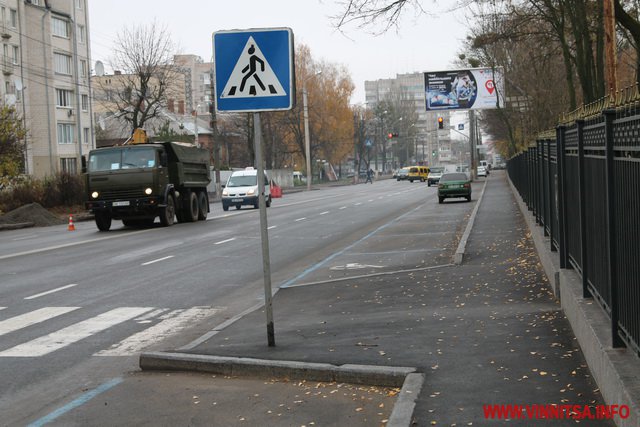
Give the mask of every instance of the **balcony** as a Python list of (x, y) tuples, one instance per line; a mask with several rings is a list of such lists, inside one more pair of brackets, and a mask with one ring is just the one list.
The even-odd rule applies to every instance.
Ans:
[(0, 19), (0, 35), (3, 39), (7, 39), (11, 38), (12, 34), (11, 33), (10, 24), (4, 20)]
[(3, 74), (6, 75), (10, 75), (14, 73), (14, 71), (15, 65), (14, 65), (11, 57), (4, 55), (3, 54), (1, 61), (1, 65)]

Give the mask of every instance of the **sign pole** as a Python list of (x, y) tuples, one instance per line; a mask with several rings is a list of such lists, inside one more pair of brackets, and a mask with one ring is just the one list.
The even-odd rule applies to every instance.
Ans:
[(254, 144), (259, 196), (260, 225), (261, 233), (264, 281), (265, 301), (265, 308), (267, 323), (267, 329), (268, 347), (275, 347), (275, 341), (274, 326), (272, 304), (272, 296), (270, 262), (267, 217), (266, 210), (265, 189), (263, 159), (261, 139), (262, 138), (260, 113), (253, 113), (254, 129)]

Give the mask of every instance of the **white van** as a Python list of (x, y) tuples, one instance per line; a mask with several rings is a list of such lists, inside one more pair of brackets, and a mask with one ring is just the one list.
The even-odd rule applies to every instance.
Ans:
[[(255, 208), (259, 208), (259, 197), (257, 177), (257, 170), (251, 167), (249, 167), (244, 170), (238, 171), (234, 171), (228, 179), (222, 192), (222, 206), (224, 211), (228, 211), (230, 206), (235, 206), (238, 210), (244, 205), (250, 205)], [(269, 181), (266, 175), (264, 177), (266, 207), (270, 207), (271, 202), (271, 198)]]

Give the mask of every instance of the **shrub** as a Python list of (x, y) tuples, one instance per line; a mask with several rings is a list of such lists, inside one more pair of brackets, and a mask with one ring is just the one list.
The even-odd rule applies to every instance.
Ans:
[(63, 172), (41, 180), (32, 178), (28, 178), (12, 185), (0, 192), (0, 211), (5, 213), (24, 205), (36, 202), (46, 208), (51, 208), (63, 206), (72, 206), (82, 204), (84, 200), (84, 179), (80, 176)]

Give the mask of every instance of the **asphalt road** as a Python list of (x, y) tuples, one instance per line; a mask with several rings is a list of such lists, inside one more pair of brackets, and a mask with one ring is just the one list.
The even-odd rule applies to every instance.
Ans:
[[(219, 324), (264, 301), (261, 247), (258, 210), (223, 211), (218, 204), (212, 206), (208, 221), (142, 230), (127, 228), (116, 221), (108, 233), (98, 232), (93, 222), (76, 222), (76, 231), (68, 232), (66, 225), (1, 232), (0, 239), (0, 379), (0, 409), (3, 424), (19, 424), (46, 414), (78, 395), (114, 377), (136, 370), (139, 352), (186, 346)], [(273, 289), (340, 277), (402, 270), (449, 263), (456, 241), (474, 204), (454, 200), (438, 205), (435, 188), (422, 184), (388, 180), (365, 185), (337, 187), (291, 194), (275, 200), (267, 212)]]

